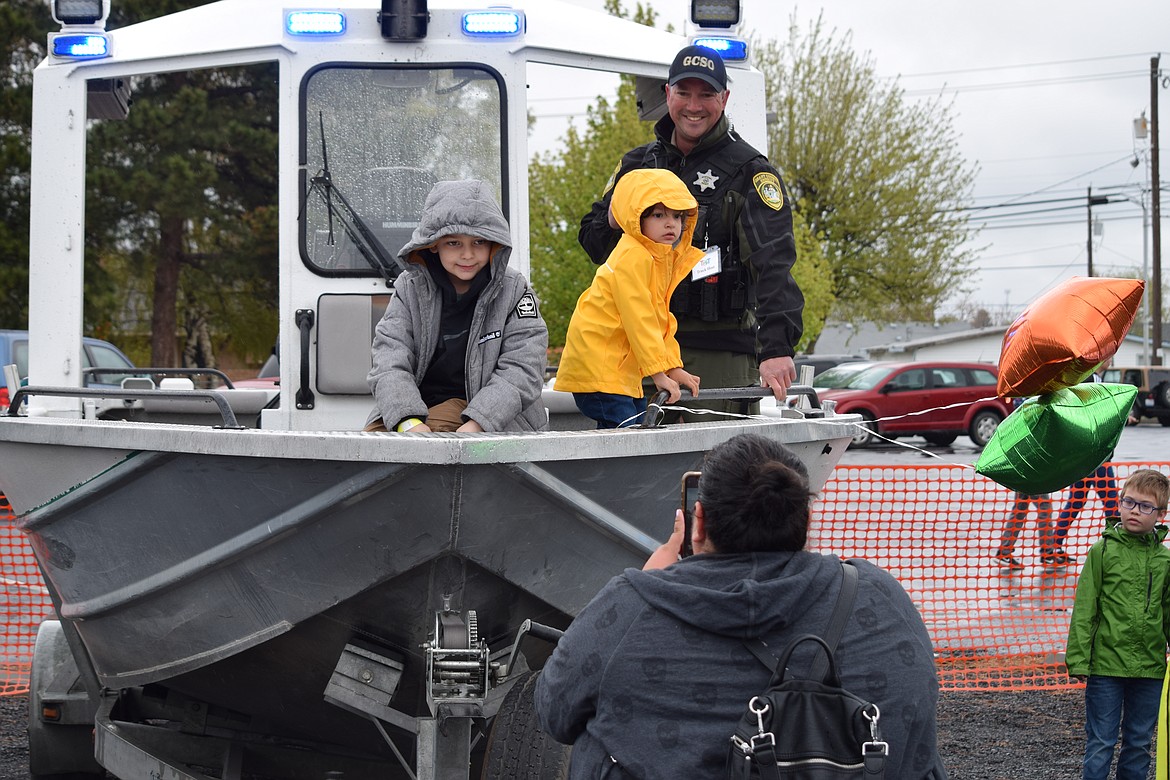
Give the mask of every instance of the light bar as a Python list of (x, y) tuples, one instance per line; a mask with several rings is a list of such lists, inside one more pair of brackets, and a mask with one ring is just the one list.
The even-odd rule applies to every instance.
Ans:
[(465, 13), (462, 18), (462, 29), (465, 34), (475, 37), (506, 37), (519, 35), (525, 30), (525, 18), (523, 12), (512, 10), (491, 10), (487, 11)]
[(728, 28), (739, 24), (741, 17), (740, 0), (691, 0), (691, 20), (696, 26), (703, 27)]
[(59, 57), (78, 59), (88, 59), (101, 58), (109, 56), (109, 42), (106, 36), (102, 34), (87, 33), (89, 34), (64, 34), (55, 36), (52, 40), (52, 55)]
[(692, 40), (693, 44), (714, 50), (720, 54), (724, 62), (737, 62), (746, 61), (748, 57), (748, 47), (746, 41), (731, 38), (719, 37), (699, 37)]
[(295, 11), (289, 13), (286, 18), (286, 30), (293, 35), (318, 36), (332, 36), (344, 34), (346, 28), (346, 18), (343, 13), (336, 11)]

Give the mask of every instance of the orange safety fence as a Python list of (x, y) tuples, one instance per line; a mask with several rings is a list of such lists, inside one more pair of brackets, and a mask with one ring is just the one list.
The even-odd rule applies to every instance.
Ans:
[[(1089, 478), (1087, 486), (1069, 488), (1040, 501), (1042, 518), (1033, 504), (1021, 524), (1011, 522), (1017, 494), (960, 465), (838, 466), (821, 492), (810, 548), (851, 558), (864, 558), (892, 572), (920, 609), (936, 649), (941, 685), (944, 689), (1008, 689), (1072, 687), (1063, 669), (1063, 651), (1080, 563), (1103, 529), (1106, 499), (1137, 468), (1153, 468), (1170, 474), (1170, 463), (1107, 463), (1116, 478)], [(0, 502), (0, 574), (4, 587), (4, 607), (0, 614), (0, 636), (5, 655), (0, 668), (0, 694), (26, 693), (36, 628), (53, 611), (26, 538), (15, 528), (10, 507)], [(1041, 546), (1058, 542), (1069, 560), (1041, 560)], [(1064, 507), (1082, 495), (1083, 510), (1068, 523), (1059, 522)], [(1020, 566), (1003, 565), (994, 555), (1017, 533), (1011, 549), (1003, 551)], [(1059, 526), (1067, 526), (1067, 537), (1062, 539)]]

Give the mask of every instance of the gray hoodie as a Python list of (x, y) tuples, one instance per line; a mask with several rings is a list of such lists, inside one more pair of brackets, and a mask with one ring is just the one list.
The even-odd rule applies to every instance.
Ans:
[[(825, 632), (840, 587), (842, 566), (835, 556), (801, 553), (698, 554), (658, 571), (628, 570), (612, 580), (577, 616), (541, 673), (535, 692), (535, 705), (544, 730), (559, 741), (573, 744), (570, 778), (722, 778), (730, 737), (751, 697), (766, 690), (770, 673), (743, 644), (744, 639), (760, 637), (777, 656), (799, 634)], [(858, 559), (859, 586), (853, 612), (835, 654), (844, 688), (879, 705), (881, 736), (891, 746), (885, 777), (906, 780), (947, 777), (936, 747), (937, 679), (931, 644), (922, 620), (906, 592), (890, 574)], [(805, 676), (812, 662), (814, 643), (800, 645), (789, 668), (798, 676)]]
[(547, 354), (547, 330), (533, 292), (523, 275), (507, 266), (511, 252), (510, 230), (489, 186), (482, 181), (439, 181), (428, 195), (418, 227), (398, 255), (409, 267), (395, 280), (394, 295), (374, 333), (373, 364), (367, 379), (376, 404), (368, 421), (381, 417), (389, 430), (408, 417), (426, 418), (427, 410), (418, 389), (435, 351), (439, 334), (442, 297), (418, 252), (447, 234), (465, 234), (493, 241), (490, 280), (479, 296), (472, 319), (465, 364), (467, 408), (463, 415), (478, 422), (485, 431), (521, 431), (546, 430), (549, 422), (541, 398)]

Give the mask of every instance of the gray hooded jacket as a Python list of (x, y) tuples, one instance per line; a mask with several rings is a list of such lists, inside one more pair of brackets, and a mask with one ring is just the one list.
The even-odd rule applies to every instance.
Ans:
[[(629, 570), (610, 581), (576, 617), (542, 671), (535, 690), (535, 706), (544, 730), (558, 741), (573, 744), (570, 778), (638, 778), (642, 780), (722, 777), (730, 737), (751, 697), (766, 690), (770, 673), (742, 642), (757, 636), (778, 656), (797, 635), (825, 632), (840, 589), (842, 567), (837, 557), (809, 552), (774, 552), (749, 554), (698, 554), (656, 571)], [(930, 639), (921, 618), (906, 592), (889, 573), (858, 559), (859, 586), (854, 606), (835, 654), (843, 688), (879, 706), (881, 736), (891, 747), (885, 777), (906, 780), (947, 777), (936, 746), (937, 679)], [(789, 669), (798, 676), (806, 676), (814, 655), (814, 643), (803, 643), (795, 653)]]
[(510, 230), (488, 184), (475, 180), (438, 182), (427, 197), (418, 227), (398, 255), (409, 267), (396, 279), (393, 297), (375, 331), (373, 343), (373, 365), (367, 379), (376, 404), (368, 422), (381, 418), (389, 431), (408, 417), (426, 418), (427, 410), (418, 389), (436, 349), (440, 326), (442, 296), (417, 251), (434, 245), (443, 235), (466, 234), (495, 243), (490, 263), (492, 277), (475, 304), (465, 362), (467, 407), (463, 415), (478, 422), (486, 432), (547, 430), (547, 415), (541, 401), (548, 335), (533, 292), (523, 274), (507, 267), (511, 252)]

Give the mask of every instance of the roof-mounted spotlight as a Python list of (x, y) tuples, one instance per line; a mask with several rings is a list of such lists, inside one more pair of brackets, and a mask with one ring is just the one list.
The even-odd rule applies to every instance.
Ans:
[(52, 0), (51, 7), (54, 20), (63, 26), (97, 26), (104, 29), (105, 22), (109, 12), (109, 0)]
[(379, 15), (382, 38), (393, 41), (408, 41), (421, 39), (426, 37), (429, 18), (427, 0), (381, 0), (381, 11)]
[(696, 26), (708, 28), (729, 28), (738, 25), (741, 19), (741, 0), (691, 0), (691, 20)]

